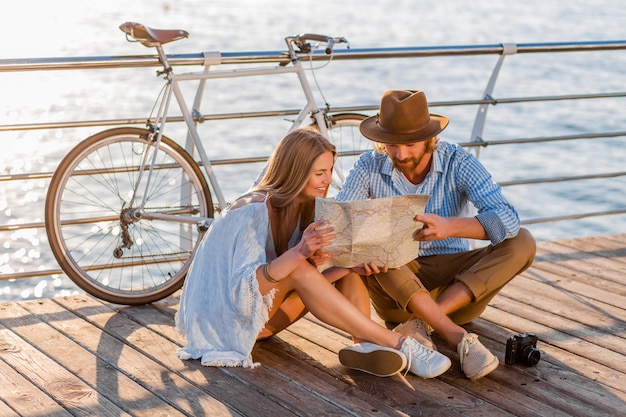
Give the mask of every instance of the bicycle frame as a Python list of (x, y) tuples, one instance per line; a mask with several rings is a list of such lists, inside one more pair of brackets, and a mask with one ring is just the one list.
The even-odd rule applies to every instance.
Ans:
[[(186, 37), (186, 31), (150, 29), (136, 23), (128, 22), (119, 27), (130, 37), (146, 46), (156, 48), (163, 68), (157, 73), (164, 76), (165, 84), (158, 97), (146, 128), (120, 127), (99, 132), (83, 140), (65, 156), (52, 177), (46, 199), (46, 231), (53, 253), (65, 273), (84, 290), (101, 299), (121, 304), (144, 304), (160, 299), (180, 288), (204, 233), (212, 223), (215, 210), (226, 210), (227, 204), (197, 128), (204, 118), (199, 112), (207, 80), (222, 78), (247, 77), (296, 73), (306, 102), (290, 125), (289, 131), (301, 126), (309, 115), (320, 133), (325, 136), (335, 145), (338, 155), (352, 157), (360, 154), (367, 140), (356, 130), (366, 115), (347, 113), (330, 113), (330, 106), (318, 107), (300, 58), (312, 50), (309, 40), (325, 43), (327, 53), (332, 52), (332, 44), (346, 40), (318, 35), (302, 35), (286, 38), (289, 49), (287, 66), (283, 56), (272, 65), (213, 70), (212, 66), (222, 64), (220, 52), (207, 53), (203, 71), (174, 74), (162, 47), (166, 43)], [(165, 131), (171, 105), (178, 105), (187, 131), (185, 144), (172, 140)], [(191, 107), (183, 95), (180, 82), (199, 81)], [(335, 186), (341, 187), (342, 175), (335, 175), (332, 180)], [(348, 160), (347, 170), (354, 162)], [(333, 170), (338, 174), (344, 167)]]
[[(298, 128), (308, 116), (312, 117), (315, 121), (321, 134), (327, 137), (326, 111), (318, 106), (300, 58), (296, 55), (291, 42), (296, 38), (286, 38), (289, 50), (292, 65), (245, 69), (215, 70), (211, 71), (211, 66), (221, 64), (220, 53), (207, 53), (204, 72), (192, 72), (180, 74), (174, 74), (161, 45), (156, 46), (159, 58), (164, 67), (163, 73), (167, 81), (155, 119), (156, 135), (155, 150), (158, 148), (167, 121), (167, 117), (173, 95), (180, 109), (188, 131), (185, 149), (191, 154), (197, 151), (218, 203), (217, 210), (221, 211), (227, 207), (226, 201), (197, 129), (197, 123), (192, 115), (197, 112), (201, 105), (206, 82), (212, 79), (246, 77), (293, 73), (297, 74), (306, 102), (292, 123), (288, 131)], [(181, 222), (197, 223), (197, 217), (173, 216), (166, 214), (147, 213), (142, 209), (145, 205), (145, 192), (142, 202), (132, 214), (135, 218), (171, 220)], [(191, 112), (178, 84), (185, 81), (199, 81)], [(154, 160), (151, 160), (148, 172), (148, 177), (146, 183), (146, 191), (150, 185), (151, 174), (154, 167)], [(208, 226), (213, 219), (207, 217), (203, 222), (203, 226)], [(135, 190), (131, 201), (134, 201), (137, 190)], [(140, 169), (145, 169), (145, 163)]]

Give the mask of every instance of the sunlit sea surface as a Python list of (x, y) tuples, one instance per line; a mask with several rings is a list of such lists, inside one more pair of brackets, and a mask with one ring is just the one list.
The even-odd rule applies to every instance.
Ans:
[[(618, 0), (574, 1), (442, 0), (435, 2), (391, 0), (358, 0), (306, 2), (247, 0), (107, 1), (61, 0), (45, 2), (16, 2), (0, 16), (0, 59), (21, 58), (133, 55), (154, 53), (140, 45), (126, 42), (118, 27), (124, 21), (137, 21), (153, 27), (186, 29), (191, 37), (172, 44), (166, 51), (171, 54), (219, 50), (227, 52), (284, 51), (283, 36), (308, 32), (348, 37), (353, 48), (582, 41), (623, 39), (626, 10)], [(86, 70), (16, 73), (0, 73), (0, 125), (13, 124), (146, 117), (161, 85), (152, 67), (132, 70)], [(406, 59), (333, 62), (316, 72), (326, 100), (334, 107), (376, 104), (385, 89), (423, 89), (431, 102), (481, 97), (497, 56), (467, 58)], [(623, 91), (626, 84), (626, 51), (609, 51), (585, 54), (528, 54), (506, 57), (494, 94), (499, 97), (514, 97)], [(622, 137), (604, 139), (490, 147), (480, 150), (480, 158), (498, 181), (624, 171), (626, 150)], [(626, 131), (624, 99), (582, 100), (571, 103), (496, 105), (489, 109), (487, 126), (482, 136), (487, 140), (573, 135), (583, 132)], [(507, 187), (505, 193), (517, 207), (523, 220), (568, 214), (622, 209), (626, 206), (625, 179), (612, 179)], [(91, 128), (0, 132), (0, 175), (52, 171), (72, 145), (103, 128)], [(304, 103), (295, 81), (280, 76), (253, 80), (227, 80), (214, 83), (202, 109), (205, 114), (274, 109), (297, 108)], [(288, 121), (259, 119), (204, 123), (201, 132), (212, 159), (267, 155), (288, 127)], [(43, 229), (23, 229), (0, 233), (0, 274), (57, 268)], [(42, 221), (47, 180), (0, 182), (0, 224), (28, 223)], [(618, 215), (532, 225), (528, 226), (539, 241), (626, 232), (626, 216)], [(0, 281), (0, 300), (15, 300), (69, 294), (78, 290), (66, 277), (62, 276)], [(477, 108), (439, 107), (432, 111), (447, 115), (452, 121), (442, 136), (443, 140), (468, 142)], [(229, 202), (248, 187), (261, 167), (253, 165), (216, 170)], [(176, 138), (177, 126), (166, 134)]]

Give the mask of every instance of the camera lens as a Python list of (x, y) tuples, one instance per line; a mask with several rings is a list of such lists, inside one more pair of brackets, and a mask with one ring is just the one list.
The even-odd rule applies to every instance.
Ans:
[(521, 356), (523, 359), (526, 365), (530, 366), (534, 366), (539, 362), (541, 355), (541, 354), (540, 350), (535, 348), (531, 346), (527, 346), (523, 351)]

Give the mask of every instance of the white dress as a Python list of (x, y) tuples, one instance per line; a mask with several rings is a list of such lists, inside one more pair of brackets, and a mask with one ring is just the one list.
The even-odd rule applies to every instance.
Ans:
[[(268, 320), (268, 312), (273, 300), (274, 290), (265, 296), (261, 295), (256, 278), (256, 271), (259, 266), (276, 257), (270, 230), (268, 211), (265, 202), (254, 202), (233, 210), (228, 210), (215, 219), (200, 245), (184, 284), (179, 309), (175, 319), (178, 332), (187, 338), (187, 345), (176, 352), (181, 359), (200, 359), (202, 365), (224, 367), (242, 366), (253, 367), (258, 365), (252, 361), (251, 353), (258, 335)], [(301, 239), (298, 226), (289, 242), (290, 248)]]

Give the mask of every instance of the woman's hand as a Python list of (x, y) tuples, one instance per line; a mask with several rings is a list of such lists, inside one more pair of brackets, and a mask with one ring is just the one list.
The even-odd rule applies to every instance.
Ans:
[(320, 259), (321, 250), (332, 242), (336, 236), (334, 233), (335, 229), (331, 227), (324, 227), (328, 222), (317, 221), (312, 223), (304, 230), (303, 235), (300, 241), (296, 246), (295, 249), (305, 257), (303, 258), (316, 258)]
[(321, 250), (316, 250), (308, 259), (310, 263), (317, 267), (318, 267), (331, 258), (330, 254)]

